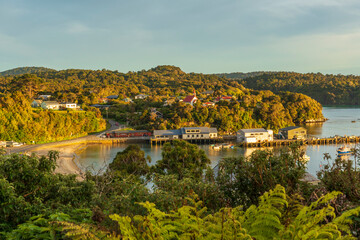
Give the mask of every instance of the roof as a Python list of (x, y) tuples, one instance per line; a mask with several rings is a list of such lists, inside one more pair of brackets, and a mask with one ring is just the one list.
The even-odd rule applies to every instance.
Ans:
[(59, 103), (55, 101), (44, 101), (43, 103), (47, 105), (59, 105)]
[(106, 98), (111, 99), (117, 99), (118, 97), (118, 95), (109, 95), (111, 96), (107, 96)]
[(199, 132), (205, 134), (212, 133), (216, 133), (218, 132), (216, 128), (200, 127), (183, 127), (182, 129), (181, 127), (182, 134), (185, 134), (186, 130), (195, 130), (199, 129), (201, 131)]
[(255, 129), (241, 129), (237, 132), (243, 131), (241, 132), (248, 133), (253, 133), (262, 132), (266, 132), (268, 131), (263, 128), (257, 128)]
[(44, 101), (40, 99), (35, 99), (33, 100), (37, 103), (42, 103)]
[(155, 136), (162, 135), (160, 136), (176, 135), (181, 135), (181, 130), (177, 129), (179, 130), (154, 130), (154, 131), (153, 135)]
[(287, 131), (300, 128), (306, 129), (305, 128), (297, 126), (289, 126), (289, 127), (278, 129), (281, 131)]
[(203, 104), (210, 105), (214, 105), (216, 103), (210, 102), (206, 102)]
[(151, 131), (145, 130), (114, 130), (109, 133), (122, 133), (126, 134), (131, 133), (148, 133)]
[(192, 95), (185, 97), (186, 98), (182, 101), (185, 102), (189, 102), (189, 103), (193, 101), (195, 97), (195, 99), (197, 99), (195, 95)]

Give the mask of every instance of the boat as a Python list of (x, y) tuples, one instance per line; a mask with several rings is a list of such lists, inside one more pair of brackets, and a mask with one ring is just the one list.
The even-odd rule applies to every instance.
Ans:
[(350, 122), (354, 123), (357, 121), (354, 120)]
[(231, 148), (233, 148), (233, 144), (227, 143), (223, 143), (222, 146), (222, 148), (226, 149)]
[(220, 150), (222, 146), (219, 144), (215, 144), (217, 145), (211, 145), (211, 148), (215, 150)]
[(351, 149), (345, 146), (338, 148), (337, 151), (338, 154), (350, 154), (351, 153)]

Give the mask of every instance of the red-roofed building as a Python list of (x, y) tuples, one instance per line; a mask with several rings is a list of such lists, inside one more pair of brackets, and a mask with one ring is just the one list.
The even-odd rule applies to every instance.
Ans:
[(218, 102), (223, 100), (224, 101), (230, 101), (234, 98), (231, 96), (220, 96), (222, 97), (218, 97), (213, 101)]
[(215, 103), (211, 102), (206, 102), (201, 105), (204, 107), (211, 107), (215, 106)]
[(194, 102), (195, 104), (198, 99), (196, 96), (197, 95), (191, 95), (186, 97), (185, 98), (183, 101), (185, 103), (189, 104), (193, 106)]

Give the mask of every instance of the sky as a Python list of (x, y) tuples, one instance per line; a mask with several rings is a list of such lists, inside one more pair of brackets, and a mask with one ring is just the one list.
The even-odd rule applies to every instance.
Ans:
[(360, 75), (360, 1), (350, 0), (182, 0), (175, 1), (163, 0), (44, 0), (0, 0), (0, 71), (23, 66), (41, 66), (59, 70), (72, 68), (89, 69), (108, 69), (122, 72), (146, 70), (161, 65), (174, 65), (186, 72), (217, 73), (232, 72), (271, 71), (318, 72), (324, 73)]

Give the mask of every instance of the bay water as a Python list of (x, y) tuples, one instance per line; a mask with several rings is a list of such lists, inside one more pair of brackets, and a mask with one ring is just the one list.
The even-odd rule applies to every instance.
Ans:
[[(317, 138), (337, 136), (360, 136), (360, 107), (342, 106), (333, 107), (331, 106), (323, 107), (323, 115), (330, 120), (323, 123), (316, 123), (304, 125), (304, 126), (308, 131), (308, 136)], [(108, 164), (112, 162), (117, 153), (124, 150), (129, 144), (115, 144), (111, 145), (107, 144), (92, 144), (83, 149), (78, 155), (76, 162), (79, 167), (83, 170), (89, 170), (94, 173), (99, 173), (103, 171), (107, 168)], [(316, 173), (326, 161), (324, 159), (324, 153), (329, 153), (332, 158), (331, 161), (336, 158), (337, 154), (336, 150), (343, 145), (332, 144), (330, 145), (314, 145), (304, 146), (304, 150), (310, 158), (310, 160), (307, 165), (307, 171), (313, 175), (316, 175)], [(199, 145), (199, 148), (203, 149), (211, 161), (211, 164), (214, 168), (220, 159), (227, 157), (235, 157), (241, 155), (248, 156), (255, 150), (260, 148), (246, 148), (224, 149), (219, 151), (213, 150), (208, 144)], [(151, 157), (152, 161), (150, 165), (155, 164), (157, 160), (161, 159), (162, 146), (143, 143), (139, 145), (146, 155)], [(348, 147), (354, 147), (354, 144), (349, 144)]]

